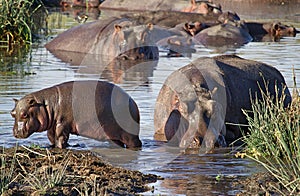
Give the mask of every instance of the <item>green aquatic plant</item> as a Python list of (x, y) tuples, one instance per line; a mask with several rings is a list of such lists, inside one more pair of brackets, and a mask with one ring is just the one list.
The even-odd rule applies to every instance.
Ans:
[(1, 15), (0, 16), (0, 46), (5, 47), (11, 48), (17, 44), (32, 43), (32, 30), (34, 26), (33, 14), (41, 7), (40, 1), (34, 0), (1, 0), (0, 11)]
[[(260, 101), (256, 100), (252, 102), (252, 107), (251, 111), (243, 111), (246, 116), (249, 123), (249, 130), (250, 134), (248, 134), (243, 137), (246, 147), (242, 153), (238, 153), (239, 156), (244, 156), (254, 160), (263, 166), (267, 171), (271, 173), (286, 190), (291, 195), (300, 194), (300, 99), (298, 93), (294, 93), (291, 105), (287, 108), (284, 107), (284, 102), (285, 96), (283, 95), (277, 99), (273, 97), (268, 93), (262, 93), (264, 98)], [(283, 193), (275, 187), (274, 187), (279, 193)]]

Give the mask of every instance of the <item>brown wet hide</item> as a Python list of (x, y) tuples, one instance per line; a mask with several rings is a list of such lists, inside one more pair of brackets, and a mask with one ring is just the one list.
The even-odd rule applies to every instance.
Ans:
[[(15, 119), (14, 131), (16, 136), (20, 138), (28, 137), (34, 132), (47, 131), (47, 135), (51, 145), (60, 148), (65, 148), (68, 144), (69, 134), (75, 134), (102, 141), (105, 140), (110, 140), (122, 147), (133, 148), (141, 147), (142, 144), (139, 138), (139, 111), (137, 105), (128, 94), (119, 87), (111, 83), (100, 81), (75, 81), (64, 83), (29, 94), (18, 101), (14, 110), (12, 110), (12, 115)], [(18, 117), (25, 112), (27, 112), (23, 120)], [(34, 103), (30, 101), (29, 97), (34, 97), (36, 101)], [(23, 125), (22, 129), (18, 127), (19, 123)]]

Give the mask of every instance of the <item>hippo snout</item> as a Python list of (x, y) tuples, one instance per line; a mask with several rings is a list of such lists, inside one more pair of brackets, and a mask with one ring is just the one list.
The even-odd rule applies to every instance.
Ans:
[(23, 128), (24, 127), (26, 126), (26, 122), (20, 121), (18, 122), (16, 122), (14, 127), (13, 130), (14, 137), (19, 138), (27, 138), (28, 136), (28, 134), (25, 134), (25, 132)]

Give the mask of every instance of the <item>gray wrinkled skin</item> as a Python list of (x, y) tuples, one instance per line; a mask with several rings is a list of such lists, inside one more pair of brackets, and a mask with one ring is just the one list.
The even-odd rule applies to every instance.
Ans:
[[(155, 132), (154, 138), (157, 140), (167, 141), (171, 144), (184, 148), (189, 147), (198, 147), (203, 144), (206, 148), (211, 149), (215, 146), (225, 146), (242, 136), (239, 128), (244, 128), (244, 132), (248, 130), (244, 127), (235, 126), (238, 124), (243, 125), (247, 125), (248, 123), (242, 109), (251, 110), (251, 99), (262, 98), (258, 84), (259, 84), (265, 93), (267, 88), (271, 95), (276, 97), (276, 85), (280, 96), (283, 92), (285, 95), (285, 107), (291, 102), (291, 96), (288, 89), (285, 86), (284, 78), (276, 68), (263, 63), (245, 59), (232, 55), (224, 55), (211, 58), (207, 57), (200, 58), (172, 73), (166, 80), (158, 96), (155, 108), (154, 120)], [(265, 82), (268, 84), (266, 88)]]

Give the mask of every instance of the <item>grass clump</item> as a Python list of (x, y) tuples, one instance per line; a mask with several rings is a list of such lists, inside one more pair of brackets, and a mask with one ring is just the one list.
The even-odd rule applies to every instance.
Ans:
[(32, 30), (34, 26), (33, 14), (41, 7), (40, 1), (32, 0), (1, 0), (0, 11), (1, 15), (0, 16), (0, 42), (2, 47), (6, 47), (11, 48), (15, 45), (18, 44), (18, 45), (26, 43), (32, 43)]
[(3, 151), (0, 155), (0, 195), (2, 195), (8, 188), (10, 184), (13, 180), (13, 171), (14, 173), (16, 158), (14, 153), (14, 155), (12, 160), (11, 163), (9, 163), (3, 149)]
[(284, 190), (278, 190), (278, 188), (274, 187), (273, 188), (282, 194), (286, 194), (286, 192), (291, 195), (300, 194), (300, 98), (298, 92), (293, 94), (293, 100), (291, 104), (288, 108), (284, 108), (284, 102), (285, 96), (283, 95), (275, 100), (268, 94), (262, 92), (264, 98), (260, 101), (256, 100), (252, 102), (252, 107), (251, 111), (243, 111), (246, 116), (249, 123), (249, 130), (250, 134), (245, 135), (243, 139), (246, 145), (243, 153), (238, 153), (241, 157), (245, 156), (258, 162), (269, 172), (275, 177), (282, 186)]
[(22, 147), (24, 148), (32, 153), (34, 153), (47, 159), (48, 161), (48, 165), (46, 165), (41, 168), (36, 168), (36, 170), (32, 173), (28, 171), (18, 162), (23, 171), (25, 175), (21, 174), (24, 180), (24, 184), (28, 184), (28, 187), (33, 190), (37, 193), (44, 193), (48, 190), (58, 185), (64, 184), (63, 183), (64, 178), (65, 180), (65, 173), (70, 161), (68, 157), (68, 152), (64, 158), (63, 163), (64, 164), (59, 164), (54, 167), (55, 163), (55, 157), (51, 155), (51, 153), (46, 148), (47, 155), (42, 154), (34, 151), (24, 146)]

